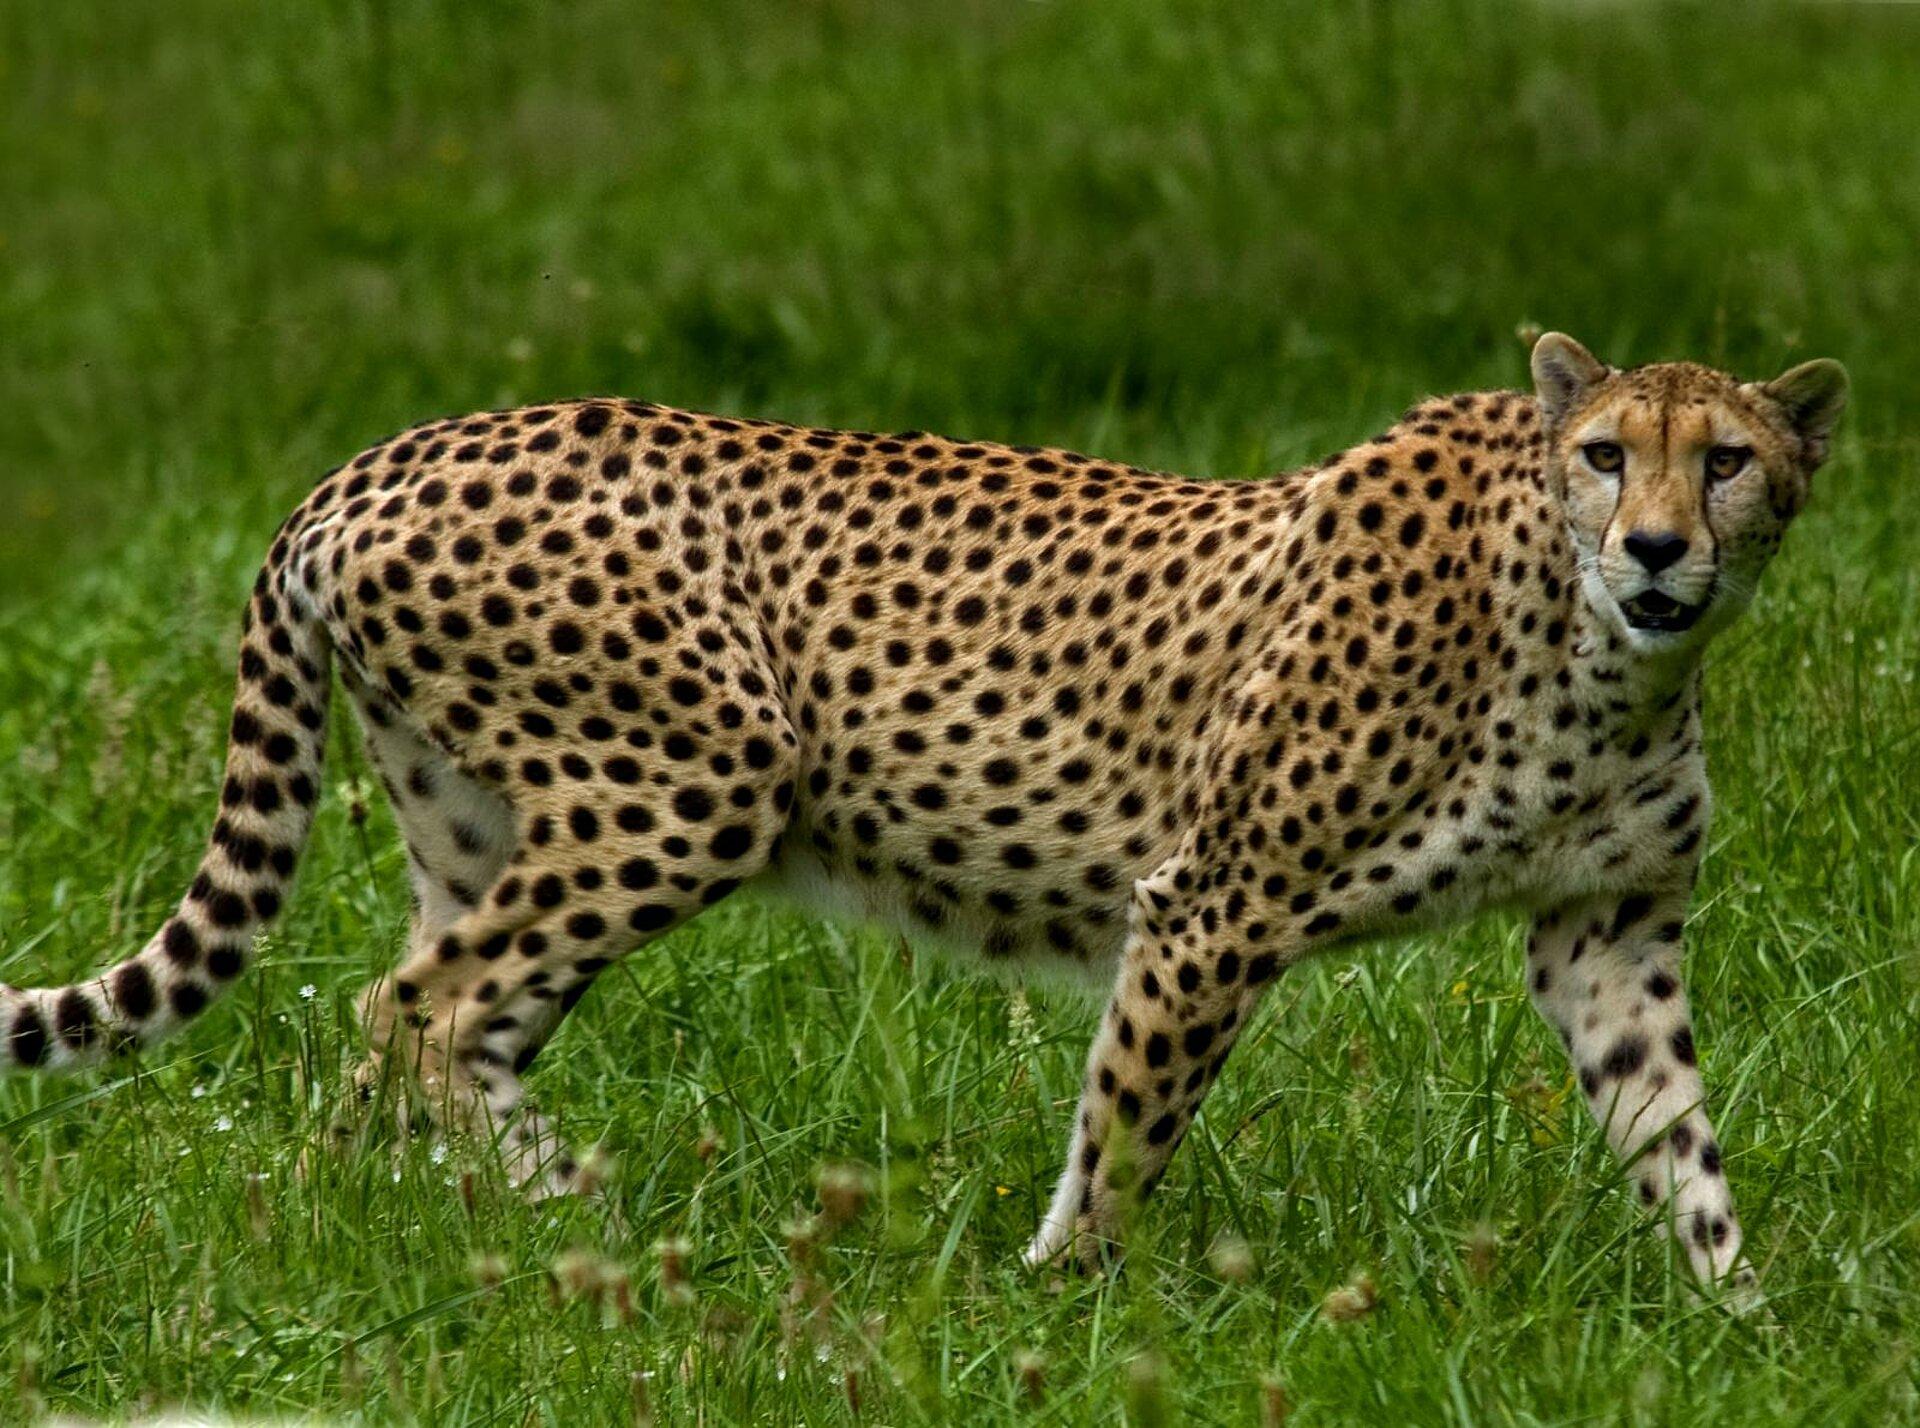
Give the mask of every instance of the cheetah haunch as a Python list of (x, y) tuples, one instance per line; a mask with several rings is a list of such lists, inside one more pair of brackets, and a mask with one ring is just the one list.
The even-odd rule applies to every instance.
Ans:
[(1151, 1191), (1268, 983), (1308, 953), (1451, 921), (1496, 903), (1530, 910), (1529, 986), (1644, 1200), (1664, 1208), (1702, 1280), (1752, 1282), (1704, 1102), (1681, 973), (1683, 922), (1709, 819), (1699, 708), (1701, 647), (1744, 607), (1823, 459), (1848, 386), (1837, 363), (1811, 362), (1760, 385), (1680, 362), (1617, 372), (1555, 333), (1533, 351), (1536, 396), (1483, 392), (1427, 402), (1382, 436), (1303, 471), (1245, 482), (1195, 482), (1050, 450), (795, 428), (602, 399), (443, 421), (407, 432), (328, 475), (279, 531), (247, 607), (220, 817), (188, 895), (145, 950), (95, 980), (56, 990), (0, 990), (0, 1061), (32, 1067), (81, 1063), (178, 1028), (234, 982), (291, 880), (319, 787), (331, 667), (337, 666), (407, 841), (417, 902), (406, 962), (364, 999), (368, 1032), (480, 1127), (499, 1127), (515, 1175), (548, 1183), (572, 1173), (519, 1078), (602, 968), (748, 883), (778, 886), (1008, 962), (1077, 966), (1109, 983), (1062, 1180), (1026, 1257), (1100, 1259), (1133, 1203)]

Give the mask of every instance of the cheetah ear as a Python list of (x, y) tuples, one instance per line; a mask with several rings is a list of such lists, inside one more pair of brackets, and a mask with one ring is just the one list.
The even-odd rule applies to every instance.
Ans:
[(1825, 459), (1829, 436), (1848, 402), (1850, 386), (1849, 376), (1843, 365), (1833, 359), (1817, 359), (1797, 365), (1771, 381), (1760, 385), (1757, 392), (1775, 403), (1803, 442), (1810, 459), (1816, 464)]
[(1558, 332), (1548, 332), (1540, 337), (1533, 347), (1530, 364), (1536, 392), (1548, 426), (1556, 425), (1578, 406), (1587, 393), (1609, 374), (1609, 369), (1573, 338)]

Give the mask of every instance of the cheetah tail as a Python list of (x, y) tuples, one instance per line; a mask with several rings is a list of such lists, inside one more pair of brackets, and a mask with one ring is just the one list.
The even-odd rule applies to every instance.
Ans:
[(278, 911), (309, 831), (320, 782), (330, 689), (331, 644), (305, 580), (290, 567), (285, 532), (259, 576), (245, 613), (220, 812), (196, 876), (175, 912), (140, 952), (93, 979), (58, 988), (0, 988), (0, 1074), (20, 1068), (60, 1068), (96, 1063), (113, 1054), (159, 1040), (195, 1017), (234, 982), (247, 964), (256, 931)]

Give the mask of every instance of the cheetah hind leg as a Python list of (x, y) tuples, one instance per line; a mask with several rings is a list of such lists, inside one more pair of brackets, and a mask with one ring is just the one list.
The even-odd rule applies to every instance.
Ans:
[[(350, 670), (344, 678), (362, 729), (366, 753), (384, 788), (408, 854), (412, 906), (406, 953), (409, 961), (430, 955), (456, 924), (504, 874), (517, 842), (514, 814), (505, 799), (470, 776), (419, 731), (407, 715), (382, 694), (353, 678)], [(391, 1102), (404, 1135), (431, 1126), (432, 1108), (419, 1106), (414, 1087), (390, 1074), (397, 1061), (403, 1065), (411, 1058), (390, 1056), (378, 1037), (352, 1077), (357, 1099), (364, 1104)], [(384, 977), (361, 995), (362, 1023), (372, 1032), (390, 981)], [(344, 1124), (336, 1129), (344, 1136), (352, 1132)]]
[(350, 680), (349, 688), (363, 731), (366, 752), (385, 789), (407, 851), (412, 898), (408, 951), (412, 957), (437, 945), (458, 918), (478, 905), (481, 895), (501, 878), (519, 842), (513, 812), (505, 799), (466, 773), (386, 698)]
[(610, 961), (668, 932), (764, 868), (784, 831), (792, 796), (792, 750), (783, 744), (771, 754), (747, 748), (734, 765), (742, 771), (722, 801), (703, 790), (682, 789), (670, 797), (649, 787), (590, 778), (552, 790), (524, 790), (519, 823), (527, 835), (497, 881), (433, 943), (417, 948), (389, 982), (376, 987), (367, 1001), (368, 1025), (377, 1040), (404, 1049), (421, 1085), (445, 1110), (474, 1129), (498, 1135), (512, 1180), (538, 1194), (577, 1190), (579, 1166), (561, 1147), (547, 1122), (526, 1108), (521, 1077), (562, 1019)]

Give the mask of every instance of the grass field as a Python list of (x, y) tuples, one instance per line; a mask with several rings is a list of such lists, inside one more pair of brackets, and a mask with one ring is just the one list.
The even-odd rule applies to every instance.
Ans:
[[(1685, 354), (1763, 376), (1813, 354), (1852, 365), (1856, 410), (1751, 618), (1714, 652), (1708, 715), (1719, 812), (1690, 936), (1694, 1002), (1729, 1175), (1773, 1299), (1769, 1316), (1739, 1321), (1690, 1301), (1630, 1202), (1521, 986), (1518, 928), (1504, 919), (1298, 971), (1270, 998), (1113, 1280), (1056, 1284), (1013, 1267), (1057, 1168), (1092, 1011), (907, 963), (894, 945), (736, 900), (604, 977), (533, 1076), (534, 1092), (612, 1157), (605, 1198), (532, 1207), (507, 1191), (472, 1146), (332, 1145), (357, 986), (400, 947), (406, 890), (390, 822), (343, 727), (298, 895), (241, 992), (136, 1072), (0, 1084), (0, 1423), (132, 1415), (170, 1405), (384, 1423), (1093, 1422), (1500, 1423), (1880, 1423), (1920, 1417), (1920, 322), (1920, 7), (1638, 7), (1610, 4), (683, 3), (174, 0), (166, 6), (0, 2), (0, 981), (65, 980), (137, 948), (191, 875), (215, 798), (239, 605), (275, 524), (319, 472), (386, 432), (437, 413), (602, 390), (754, 415), (1051, 442), (1210, 476), (1277, 470), (1370, 434), (1423, 392), (1519, 383), (1524, 323), (1564, 327), (1619, 362)], [(1361, 1274), (1376, 1286), (1372, 1312), (1335, 1323), (1321, 1302)]]

